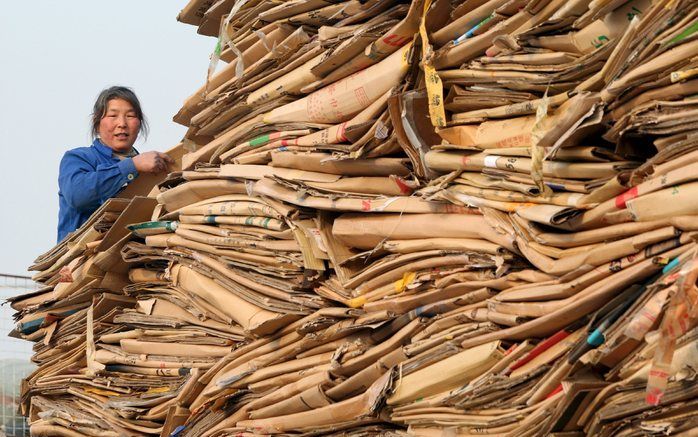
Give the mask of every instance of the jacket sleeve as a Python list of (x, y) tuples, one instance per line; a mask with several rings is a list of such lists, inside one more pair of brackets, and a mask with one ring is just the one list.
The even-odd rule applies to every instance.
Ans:
[(59, 172), (59, 187), (68, 204), (79, 211), (93, 209), (101, 204), (103, 200), (112, 197), (120, 191), (124, 185), (131, 182), (138, 174), (132, 159), (127, 158), (116, 163), (104, 164), (99, 164), (95, 167), (84, 157), (74, 151), (67, 151), (61, 161)]

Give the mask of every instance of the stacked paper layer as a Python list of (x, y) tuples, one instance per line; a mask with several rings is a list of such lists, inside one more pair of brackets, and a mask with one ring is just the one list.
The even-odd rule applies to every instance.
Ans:
[(11, 300), (17, 312), (17, 336), (35, 342), (37, 370), (23, 383), (23, 407), (35, 435), (96, 436), (380, 435), (457, 436), (693, 435), (698, 425), (698, 288), (698, 100), (698, 5), (689, 0), (552, 0), (378, 1), (193, 1), (180, 14), (179, 19), (218, 39), (206, 80), (174, 117), (190, 129), (173, 153), (181, 154), (181, 167), (155, 185), (145, 182), (105, 204), (87, 223), (31, 266), (44, 289)]

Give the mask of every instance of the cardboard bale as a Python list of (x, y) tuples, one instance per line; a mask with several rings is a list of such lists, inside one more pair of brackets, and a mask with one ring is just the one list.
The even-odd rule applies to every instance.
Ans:
[(38, 259), (32, 268), (43, 289), (11, 300), (18, 322), (14, 335), (35, 342), (37, 370), (23, 384), (23, 408), (36, 435), (175, 435), (179, 436), (288, 435), (509, 435), (691, 435), (697, 423), (695, 378), (698, 319), (698, 202), (696, 103), (697, 6), (690, 0), (623, 1), (483, 0), (409, 2), (296, 0), (285, 2), (247, 1), (189, 2), (179, 19), (220, 40), (207, 76), (174, 118), (189, 128), (182, 145), (181, 167), (148, 188), (149, 197), (108, 200), (83, 227)]

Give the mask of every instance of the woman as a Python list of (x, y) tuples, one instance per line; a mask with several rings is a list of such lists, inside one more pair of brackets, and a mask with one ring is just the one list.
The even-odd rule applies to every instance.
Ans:
[(167, 172), (168, 164), (174, 162), (168, 155), (155, 151), (139, 154), (133, 146), (140, 132), (147, 134), (147, 124), (136, 95), (128, 87), (114, 86), (102, 91), (95, 102), (92, 117), (92, 136), (94, 140), (91, 146), (73, 149), (66, 152), (60, 163), (59, 178), (59, 206), (58, 241), (81, 226), (99, 206), (137, 178), (140, 173), (156, 173)]

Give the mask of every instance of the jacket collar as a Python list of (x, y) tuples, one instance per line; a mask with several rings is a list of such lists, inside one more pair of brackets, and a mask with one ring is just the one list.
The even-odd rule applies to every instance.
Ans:
[[(97, 138), (93, 141), (92, 145), (100, 154), (108, 158), (112, 158), (114, 157), (114, 153), (112, 149), (101, 142), (99, 138)], [(133, 149), (137, 155), (139, 153), (135, 147)]]
[(104, 156), (104, 157), (111, 158), (113, 153), (112, 149), (102, 143), (99, 138), (97, 138), (93, 141), (92, 145), (100, 154)]

